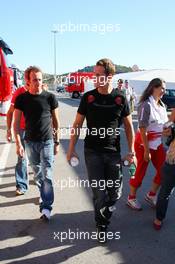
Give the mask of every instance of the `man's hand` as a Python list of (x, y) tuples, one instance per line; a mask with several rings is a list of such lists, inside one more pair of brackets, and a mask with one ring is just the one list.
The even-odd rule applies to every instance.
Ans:
[(59, 145), (55, 144), (54, 145), (54, 155), (57, 155), (59, 151)]
[(137, 165), (137, 159), (134, 153), (128, 153), (123, 159), (123, 160), (127, 160), (129, 163), (129, 165), (133, 163), (134, 163), (136, 167)]
[(24, 149), (22, 145), (17, 145), (16, 147), (16, 151), (17, 155), (21, 157), (22, 159), (24, 157), (25, 153)]
[(7, 132), (6, 137), (8, 142), (12, 142), (12, 136), (11, 129), (8, 129)]
[(68, 150), (67, 155), (67, 161), (70, 162), (70, 161), (73, 156), (78, 158), (79, 160), (78, 154), (74, 151), (72, 151)]

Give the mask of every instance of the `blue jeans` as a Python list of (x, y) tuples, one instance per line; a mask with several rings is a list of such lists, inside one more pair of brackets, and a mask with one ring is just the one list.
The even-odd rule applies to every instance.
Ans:
[(40, 191), (40, 196), (42, 200), (40, 204), (40, 211), (42, 211), (42, 209), (47, 209), (51, 211), (52, 210), (52, 206), (54, 199), (54, 195), (52, 179), (53, 166), (54, 158), (54, 144), (52, 139), (49, 140), (36, 142), (25, 140), (25, 145), (28, 158), (31, 166), (34, 173), (34, 178), (37, 183), (38, 186)]
[(156, 216), (158, 220), (162, 221), (166, 216), (169, 200), (171, 194), (173, 190), (174, 187), (175, 189), (175, 164), (173, 164), (171, 165), (165, 162), (165, 163), (162, 168), (162, 180), (160, 190), (158, 196), (156, 207)]
[[(22, 192), (26, 192), (26, 191), (28, 188), (28, 181), (27, 166), (27, 162), (26, 157), (22, 157), (18, 156), (17, 165), (16, 163), (15, 172), (16, 184), (16, 188), (20, 189)], [(25, 150), (24, 140), (25, 134), (25, 130), (21, 129), (20, 130), (20, 137), (22, 145), (24, 148)]]

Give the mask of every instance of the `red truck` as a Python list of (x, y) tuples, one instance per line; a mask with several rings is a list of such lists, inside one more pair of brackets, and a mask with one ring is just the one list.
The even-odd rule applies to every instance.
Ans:
[(0, 38), (0, 116), (6, 116), (10, 103), (10, 98), (11, 100), (13, 86), (14, 80), (14, 74), (13, 70), (8, 67), (7, 59), (7, 55), (12, 54), (13, 54), (12, 50), (9, 47), (3, 40), (3, 39)]
[(65, 86), (65, 90), (72, 95), (72, 98), (79, 98), (81, 94), (85, 92), (94, 88), (93, 82), (92, 81), (94, 76), (94, 72), (73, 72), (75, 73), (70, 73), (67, 77), (67, 82)]

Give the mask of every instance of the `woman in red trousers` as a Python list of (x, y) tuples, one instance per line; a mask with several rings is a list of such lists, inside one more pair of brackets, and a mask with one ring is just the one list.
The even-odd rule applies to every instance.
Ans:
[(137, 199), (136, 194), (138, 189), (141, 185), (147, 169), (150, 159), (152, 163), (156, 170), (156, 174), (153, 180), (152, 186), (149, 191), (145, 196), (145, 200), (152, 206), (156, 206), (156, 194), (161, 182), (161, 167), (165, 160), (165, 151), (163, 147), (162, 140), (162, 135), (163, 127), (164, 123), (168, 121), (166, 109), (161, 99), (161, 98), (165, 92), (165, 81), (159, 78), (155, 78), (150, 82), (148, 86), (144, 91), (141, 97), (138, 108), (138, 130), (136, 134), (135, 141), (135, 149), (137, 161), (137, 166), (135, 174), (130, 180), (130, 193), (127, 200), (127, 205), (133, 209), (138, 210), (142, 209), (141, 205)]

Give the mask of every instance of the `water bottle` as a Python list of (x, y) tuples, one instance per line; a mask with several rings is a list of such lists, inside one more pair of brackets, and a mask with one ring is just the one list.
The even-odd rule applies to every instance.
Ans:
[(70, 160), (70, 165), (73, 167), (75, 167), (79, 165), (79, 160), (76, 156), (72, 156)]
[(129, 161), (127, 160), (122, 160), (122, 164), (123, 166), (128, 167), (129, 165)]
[(130, 177), (133, 177), (134, 176), (136, 171), (136, 167), (133, 161), (131, 164), (128, 160), (122, 160), (122, 165), (126, 167), (128, 167)]
[(129, 171), (130, 177), (133, 177), (135, 175), (136, 169), (136, 165), (133, 163), (131, 163), (129, 167)]

